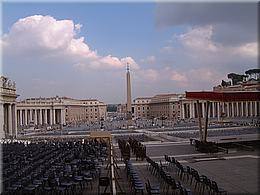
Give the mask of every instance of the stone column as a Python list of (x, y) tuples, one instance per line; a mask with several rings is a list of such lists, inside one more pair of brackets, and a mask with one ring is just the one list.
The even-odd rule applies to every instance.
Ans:
[(228, 101), (227, 106), (227, 117), (230, 117), (230, 106), (229, 105), (230, 103)]
[(33, 110), (31, 109), (29, 109), (29, 117), (30, 121), (29, 119), (31, 125), (32, 122), (33, 120), (33, 115), (32, 114)]
[(12, 127), (13, 129), (12, 124), (12, 108), (11, 104), (8, 104), (8, 135), (12, 136)]
[(254, 108), (255, 112), (255, 116), (259, 116), (257, 114), (257, 101), (254, 102), (255, 104)]
[(49, 111), (50, 115), (49, 122), (50, 120), (50, 125), (53, 125), (53, 117), (52, 116), (53, 112), (51, 108)]
[(53, 124), (56, 124), (56, 112), (54, 108), (53, 111)]
[(252, 102), (248, 101), (248, 116), (251, 116), (251, 103)]
[(212, 118), (211, 112), (212, 114), (212, 102), (209, 102), (209, 107), (208, 114), (208, 118)]
[(224, 102), (220, 102), (220, 115), (221, 117), (222, 113), (226, 112), (225, 111), (224, 107), (225, 109), (224, 105)]
[(189, 104), (190, 117), (191, 119), (192, 117), (192, 103)]
[(246, 116), (247, 118), (249, 114), (248, 107), (248, 102), (247, 101), (245, 102), (246, 104), (245, 108), (246, 112)]
[[(16, 115), (17, 119), (16, 117), (17, 125), (21, 125), (20, 124), (19, 118), (20, 116), (17, 109), (16, 112), (17, 112)], [(0, 105), (1, 107), (1, 103)], [(0, 129), (1, 129), (1, 128), (0, 127)]]
[(182, 110), (181, 108), (182, 112), (182, 119), (185, 119), (185, 103), (182, 102), (181, 107), (182, 105)]
[(231, 116), (234, 117), (235, 115), (234, 106), (234, 102), (231, 102)]
[(204, 104), (206, 103), (203, 102), (201, 103), (202, 107), (202, 118), (205, 118), (205, 105)]
[(65, 123), (65, 110), (63, 109), (61, 109), (61, 124), (64, 125)]
[(220, 102), (217, 102), (217, 119), (220, 120)]
[(28, 118), (27, 120), (28, 116), (27, 118), (28, 112), (27, 114), (27, 109), (24, 110), (25, 116), (25, 125), (28, 125)]
[(42, 125), (43, 124), (42, 121), (42, 109), (39, 109), (39, 124)]
[(254, 103), (252, 100), (251, 105), (251, 117), (255, 116), (254, 115), (254, 111), (253, 113), (254, 107), (253, 103)]
[(212, 102), (212, 118), (215, 118), (215, 102)]
[(14, 118), (13, 122), (14, 126), (13, 127), (13, 134), (16, 138), (17, 136), (17, 111), (16, 106), (17, 105), (13, 104), (13, 120)]
[(239, 106), (237, 101), (236, 104), (237, 114), (238, 118), (240, 116), (239, 111)]
[(47, 109), (45, 109), (44, 112), (44, 123), (47, 124)]
[(196, 103), (192, 102), (192, 118), (195, 118), (195, 104)]
[(19, 113), (20, 120), (19, 121), (20, 125), (23, 125), (22, 114), (22, 110), (20, 108)]
[[(4, 123), (4, 104), (1, 100), (0, 98), (0, 139), (5, 138)], [(0, 166), (2, 166), (2, 162), (1, 161)], [(2, 179), (1, 177), (1, 173), (0, 175), (0, 179)]]
[(37, 125), (38, 123), (37, 109), (35, 109), (34, 116), (34, 124)]

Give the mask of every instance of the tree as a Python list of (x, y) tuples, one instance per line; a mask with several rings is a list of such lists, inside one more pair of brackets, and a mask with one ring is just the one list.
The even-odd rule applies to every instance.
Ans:
[(254, 74), (260, 74), (260, 69), (250, 69), (246, 71), (245, 70), (245, 74), (249, 75)]
[(249, 76), (245, 75), (241, 75), (234, 73), (229, 73), (227, 76), (228, 78), (232, 80), (232, 84), (235, 85), (239, 84), (239, 82), (243, 82), (244, 78), (247, 78)]

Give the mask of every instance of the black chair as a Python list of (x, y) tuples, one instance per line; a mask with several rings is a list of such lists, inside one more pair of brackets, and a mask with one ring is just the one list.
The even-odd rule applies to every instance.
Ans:
[(148, 195), (159, 195), (160, 193), (160, 191), (158, 190), (152, 189), (151, 186), (150, 187), (148, 183), (145, 183), (146, 187), (146, 192), (147, 190)]
[(170, 186), (174, 193), (178, 190), (179, 190), (181, 186), (180, 182), (176, 182), (174, 178), (171, 178), (170, 181)]
[(191, 176), (192, 178), (192, 171), (190, 166), (186, 166), (186, 173), (187, 183), (189, 180)]
[(200, 176), (197, 171), (194, 176), (195, 180), (195, 189), (199, 188), (198, 189), (199, 193), (201, 190), (201, 189), (203, 182), (204, 176)]
[(147, 180), (149, 191), (150, 189), (151, 194), (160, 194), (160, 186), (156, 185), (157, 186), (154, 185), (152, 186), (149, 180), (150, 179)]
[(220, 194), (228, 194), (226, 193), (228, 192), (223, 189), (219, 187), (218, 186), (216, 182), (215, 181), (211, 181), (211, 187), (213, 191), (213, 193)]
[(110, 182), (109, 177), (100, 177), (99, 180), (98, 190), (98, 194), (100, 194), (100, 187), (105, 187), (104, 191), (102, 192), (105, 193), (107, 189), (110, 185)]

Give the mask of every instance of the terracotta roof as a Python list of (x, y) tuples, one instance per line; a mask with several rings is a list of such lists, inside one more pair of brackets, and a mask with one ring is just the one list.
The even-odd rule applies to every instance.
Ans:
[(186, 92), (186, 98), (189, 99), (200, 100), (219, 101), (225, 102), (234, 101), (259, 101), (260, 97), (260, 92), (258, 91), (231, 91), (227, 92), (223, 91), (220, 92), (216, 91), (200, 91), (198, 92)]

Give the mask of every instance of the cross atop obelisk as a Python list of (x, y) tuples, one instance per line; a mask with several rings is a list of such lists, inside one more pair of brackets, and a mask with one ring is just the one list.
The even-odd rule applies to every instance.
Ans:
[(132, 111), (131, 96), (131, 87), (130, 72), (130, 66), (128, 62), (127, 63), (126, 72), (127, 84), (127, 125), (128, 127), (132, 125)]

